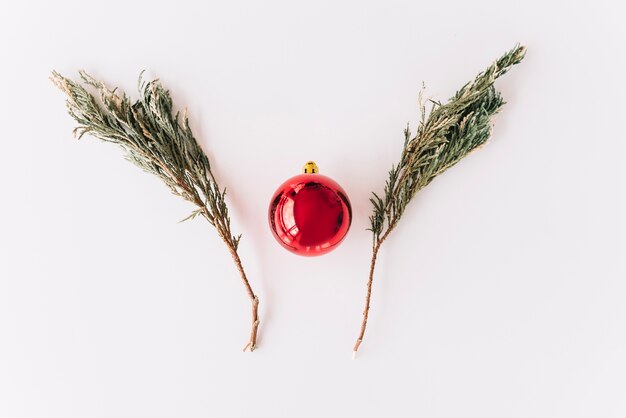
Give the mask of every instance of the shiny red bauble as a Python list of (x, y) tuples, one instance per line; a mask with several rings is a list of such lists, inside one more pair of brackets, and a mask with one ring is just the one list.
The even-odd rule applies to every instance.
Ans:
[(345, 237), (350, 227), (352, 214), (350, 201), (344, 189), (336, 182), (330, 178), (319, 174), (315, 163), (309, 161), (304, 168), (304, 173), (291, 178), (284, 182), (276, 191), (271, 200), (269, 210), (269, 223), (274, 236), (280, 244), (293, 253), (305, 256), (315, 256), (327, 253), (334, 249)]

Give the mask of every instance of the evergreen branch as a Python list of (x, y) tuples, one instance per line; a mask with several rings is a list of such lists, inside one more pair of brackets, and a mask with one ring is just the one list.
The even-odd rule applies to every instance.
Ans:
[(372, 256), (369, 279), (367, 285), (366, 303), (360, 332), (353, 350), (355, 356), (364, 336), (369, 312), (374, 269), (378, 252), (382, 244), (399, 222), (408, 204), (418, 191), (429, 184), (434, 178), (445, 171), (488, 140), (491, 133), (491, 117), (497, 113), (505, 103), (500, 94), (493, 85), (496, 79), (504, 74), (513, 66), (521, 62), (525, 55), (526, 48), (517, 44), (513, 49), (506, 53), (473, 80), (465, 85), (445, 104), (430, 100), (431, 108), (428, 116), (421, 92), (419, 98), (421, 117), (415, 135), (411, 134), (407, 126), (404, 133), (404, 144), (399, 163), (391, 168), (381, 197), (374, 193), (370, 200), (373, 206), (373, 212), (370, 218), (370, 226), (373, 236)]
[(87, 133), (107, 142), (115, 143), (123, 148), (126, 159), (162, 180), (172, 193), (185, 199), (198, 207), (184, 221), (202, 215), (215, 229), (226, 245), (235, 263), (252, 304), (253, 314), (251, 337), (244, 349), (255, 350), (258, 325), (258, 299), (252, 289), (244, 271), (237, 251), (240, 237), (233, 235), (225, 198), (226, 190), (220, 188), (213, 174), (208, 158), (192, 134), (186, 112), (181, 116), (179, 112), (174, 113), (171, 96), (157, 80), (145, 82), (141, 73), (138, 85), (140, 96), (134, 104), (127, 95), (110, 89), (83, 71), (79, 72), (83, 83), (97, 91), (100, 101), (82, 85), (53, 71), (51, 81), (68, 96), (66, 102), (69, 113), (79, 125), (73, 131), (78, 140)]

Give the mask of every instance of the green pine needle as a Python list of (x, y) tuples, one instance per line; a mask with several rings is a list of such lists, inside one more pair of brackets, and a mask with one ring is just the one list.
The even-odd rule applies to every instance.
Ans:
[(495, 62), (471, 82), (462, 87), (445, 105), (431, 100), (432, 107), (428, 116), (420, 94), (421, 120), (413, 137), (408, 128), (404, 131), (405, 140), (399, 163), (390, 170), (382, 198), (374, 193), (371, 199), (374, 209), (370, 220), (375, 244), (388, 234), (398, 223), (407, 205), (418, 191), (429, 184), (433, 179), (487, 141), (491, 132), (491, 117), (499, 111), (505, 102), (493, 85), (494, 81), (523, 59), (525, 54), (525, 47), (518, 45)]

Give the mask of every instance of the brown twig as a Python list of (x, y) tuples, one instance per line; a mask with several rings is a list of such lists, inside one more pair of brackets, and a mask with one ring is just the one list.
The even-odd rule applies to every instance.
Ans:
[(367, 284), (367, 291), (365, 301), (365, 307), (363, 313), (363, 317), (359, 335), (353, 349), (353, 358), (355, 358), (358, 350), (363, 340), (367, 325), (371, 301), (371, 297), (374, 273), (377, 259), (377, 255), (382, 244), (384, 242), (391, 230), (390, 228), (386, 233), (377, 240), (372, 250), (372, 256), (370, 266), (369, 276)]
[(373, 282), (373, 278), (377, 255), (378, 251), (380, 247), (380, 242), (374, 247), (373, 251), (370, 268), (369, 277), (367, 284), (367, 290), (365, 308), (363, 312), (363, 317), (359, 335), (353, 349), (353, 356), (356, 357), (356, 354), (363, 340), (367, 324), (370, 306), (371, 296), (371, 291)]
[(252, 326), (251, 331), (250, 340), (243, 349), (244, 352), (249, 348), (251, 352), (255, 350), (256, 346), (256, 342), (259, 323), (260, 323), (258, 313), (258, 309), (259, 301), (258, 297), (254, 297), (252, 304)]
[(252, 303), (252, 327), (249, 342), (244, 346), (243, 350), (244, 352), (249, 349), (251, 352), (255, 350), (257, 345), (257, 335), (260, 322), (258, 312), (259, 299), (258, 298), (253, 291), (248, 280), (242, 265), (241, 260), (235, 248), (227, 242), (228, 248), (240, 274), (248, 295)]

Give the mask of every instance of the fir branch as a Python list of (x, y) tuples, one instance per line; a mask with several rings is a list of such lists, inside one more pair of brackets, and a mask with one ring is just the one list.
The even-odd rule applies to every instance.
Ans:
[(506, 53), (472, 81), (464, 86), (445, 104), (430, 100), (431, 108), (428, 116), (421, 92), (419, 98), (421, 117), (416, 133), (412, 135), (407, 127), (404, 133), (404, 144), (399, 163), (390, 169), (383, 193), (380, 197), (375, 192), (370, 200), (373, 206), (373, 212), (370, 218), (370, 226), (373, 236), (372, 256), (368, 281), (365, 307), (360, 332), (353, 350), (353, 356), (357, 352), (364, 336), (369, 313), (373, 278), (377, 255), (382, 244), (397, 225), (408, 204), (418, 191), (429, 184), (434, 178), (455, 164), (471, 152), (485, 143), (491, 134), (491, 125), (490, 118), (498, 112), (505, 102), (493, 85), (496, 79), (506, 73), (512, 66), (521, 62), (525, 55), (526, 48), (517, 44), (513, 49)]
[(156, 80), (146, 82), (140, 74), (138, 85), (140, 96), (134, 104), (127, 95), (110, 89), (83, 71), (79, 72), (83, 83), (97, 91), (100, 101), (82, 85), (53, 71), (51, 81), (68, 96), (66, 102), (69, 113), (79, 125), (73, 131), (78, 140), (87, 133), (107, 142), (116, 144), (122, 147), (128, 160), (147, 172), (159, 177), (174, 195), (180, 196), (198, 207), (184, 221), (202, 215), (215, 229), (226, 245), (235, 263), (252, 304), (252, 329), (249, 341), (243, 350), (256, 348), (256, 339), (259, 322), (258, 313), (258, 299), (252, 289), (244, 271), (237, 249), (241, 235), (233, 235), (227, 206), (225, 200), (226, 190), (220, 188), (213, 174), (208, 158), (196, 140), (190, 128), (186, 112), (181, 116), (179, 112), (174, 113), (172, 100), (168, 91)]

